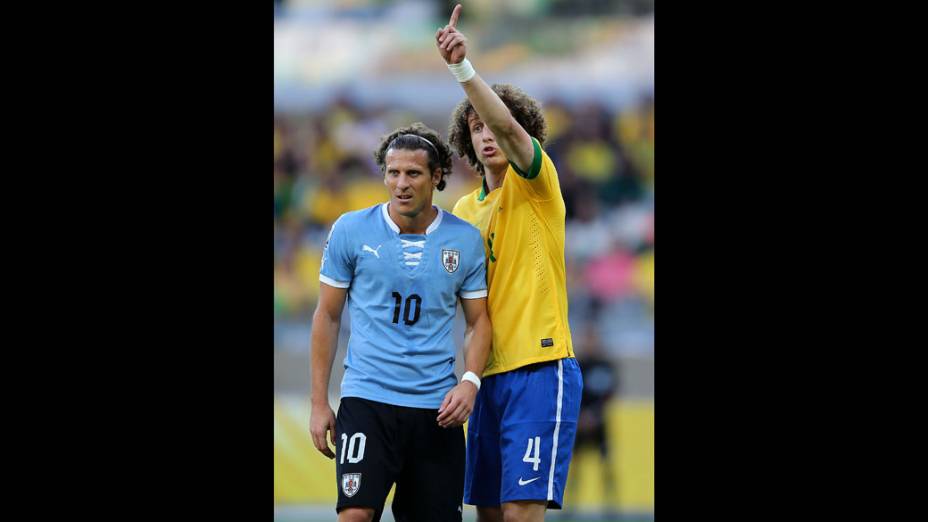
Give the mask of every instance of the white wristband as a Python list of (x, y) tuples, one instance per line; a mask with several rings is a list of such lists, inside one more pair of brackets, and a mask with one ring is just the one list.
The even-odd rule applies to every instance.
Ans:
[(462, 83), (468, 81), (476, 74), (475, 70), (467, 58), (464, 58), (459, 64), (447, 64), (448, 68), (455, 77), (458, 82)]
[(470, 371), (464, 373), (460, 381), (468, 381), (473, 383), (476, 387), (479, 392), (481, 385), (480, 379), (477, 375)]

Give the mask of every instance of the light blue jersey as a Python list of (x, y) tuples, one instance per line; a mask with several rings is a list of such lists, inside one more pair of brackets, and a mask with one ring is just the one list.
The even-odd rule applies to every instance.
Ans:
[(452, 326), (458, 298), (470, 299), (487, 297), (487, 288), (483, 245), (479, 231), (468, 223), (438, 208), (438, 215), (423, 235), (399, 234), (399, 228), (388, 215), (388, 203), (344, 214), (333, 224), (323, 255), (319, 280), (330, 286), (348, 289), (347, 301), (351, 322), (351, 329), (341, 390), (341, 397), (356, 397), (399, 406), (437, 409), (448, 391), (456, 384), (454, 369), (456, 351), (452, 337)]

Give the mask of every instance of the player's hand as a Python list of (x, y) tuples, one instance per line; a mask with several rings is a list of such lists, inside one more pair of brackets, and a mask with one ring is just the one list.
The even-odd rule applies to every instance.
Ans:
[(477, 389), (475, 385), (469, 381), (463, 381), (447, 393), (438, 411), (439, 415), (437, 419), (439, 425), (444, 428), (456, 427), (464, 424), (472, 411), (477, 393)]
[(333, 445), (336, 445), (335, 422), (335, 418), (334, 413), (329, 405), (313, 406), (310, 421), (310, 431), (314, 446), (324, 455), (331, 459), (335, 459), (335, 454), (329, 447), (326, 440), (326, 433), (330, 431), (330, 438)]
[(460, 15), (462, 8), (461, 4), (457, 4), (452, 13), (448, 24), (443, 28), (438, 29), (436, 33), (436, 44), (440, 54), (447, 64), (456, 64), (461, 62), (466, 56), (466, 50), (467, 38), (456, 29), (456, 24)]

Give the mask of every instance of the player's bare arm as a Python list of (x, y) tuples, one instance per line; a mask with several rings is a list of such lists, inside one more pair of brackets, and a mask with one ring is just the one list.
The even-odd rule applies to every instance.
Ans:
[(320, 292), (317, 307), (313, 315), (311, 341), (311, 379), (312, 383), (311, 404), (310, 431), (315, 448), (329, 458), (334, 460), (335, 454), (327, 443), (326, 436), (328, 432), (332, 444), (336, 445), (335, 416), (328, 402), (328, 390), (332, 365), (336, 351), (341, 317), (347, 294), (347, 289), (333, 287), (320, 282)]
[[(475, 74), (470, 80), (460, 83), (466, 95), (482, 121), (493, 133), (498, 144), (509, 160), (526, 173), (530, 170), (534, 156), (534, 147), (530, 136), (515, 119), (500, 98), (479, 75)], [(436, 32), (436, 42), (440, 54), (447, 64), (459, 64), (466, 58), (467, 38), (455, 27), (463, 7), (457, 3), (447, 25)]]
[[(466, 325), (464, 342), (465, 348), (465, 370), (481, 377), (489, 355), (492, 336), (491, 325), (486, 305), (486, 298), (460, 300), (464, 312)], [(472, 411), (478, 390), (475, 383), (468, 381), (463, 381), (447, 393), (439, 410), (438, 422), (441, 427), (454, 427), (463, 425)]]
[(492, 327), (487, 308), (487, 298), (479, 298), (477, 299), (460, 299), (466, 322), (464, 341), (465, 351), (465, 369), (481, 377), (490, 353), (492, 337)]

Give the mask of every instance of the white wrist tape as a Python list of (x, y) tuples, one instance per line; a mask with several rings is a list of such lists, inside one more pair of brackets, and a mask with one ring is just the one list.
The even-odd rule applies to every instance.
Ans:
[(480, 378), (477, 375), (470, 371), (464, 373), (460, 381), (468, 381), (473, 383), (476, 387), (479, 392), (481, 384)]
[(452, 74), (454, 75), (458, 82), (462, 83), (468, 81), (477, 73), (467, 58), (464, 58), (459, 64), (449, 64), (447, 65)]

